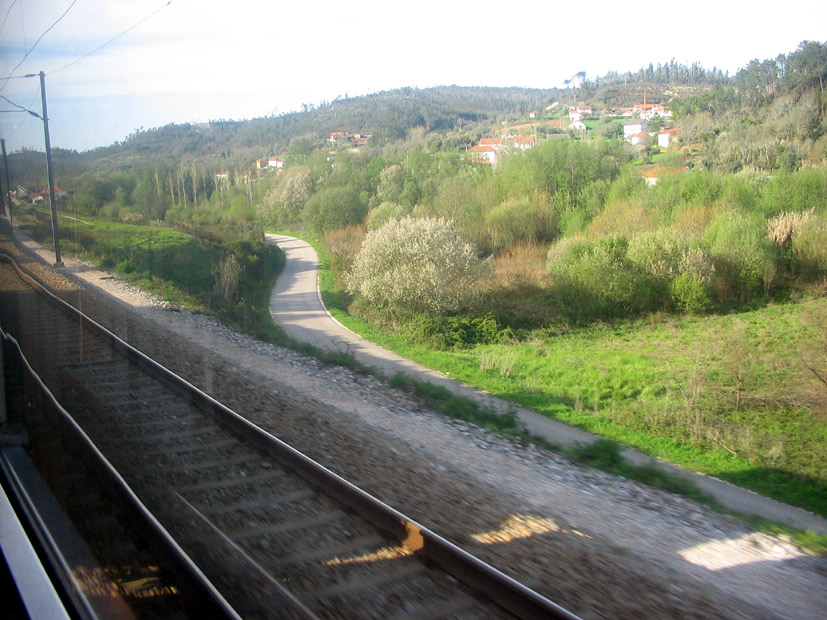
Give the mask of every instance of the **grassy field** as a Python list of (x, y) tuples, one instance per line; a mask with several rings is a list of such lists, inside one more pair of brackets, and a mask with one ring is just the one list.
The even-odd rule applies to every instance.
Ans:
[(336, 318), (361, 335), (408, 358), (512, 402), (663, 459), (827, 516), (827, 386), (818, 377), (827, 374), (827, 298), (810, 299), (732, 315), (682, 318), (662, 316), (644, 322), (596, 325), (587, 329), (556, 335), (538, 332), (523, 341), (451, 351), (436, 351), (412, 344), (408, 338), (376, 328), (344, 312), (323, 247), (316, 243), (322, 266), (320, 281), (325, 302)]

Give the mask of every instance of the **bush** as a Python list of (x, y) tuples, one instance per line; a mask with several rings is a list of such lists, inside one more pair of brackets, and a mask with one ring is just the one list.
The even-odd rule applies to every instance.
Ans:
[(641, 234), (636, 236), (630, 241), (627, 255), (630, 261), (647, 273), (656, 280), (664, 283), (669, 281), (677, 275), (679, 264), (686, 248), (686, 243), (677, 232), (669, 229), (661, 229)]
[(365, 237), (365, 229), (361, 226), (350, 226), (348, 227), (336, 230), (326, 235), (324, 240), (325, 246), (331, 257), (331, 268), (337, 273), (346, 272), (352, 264), (354, 259), (358, 252)]
[[(552, 300), (560, 306), (561, 310), (574, 318), (613, 318), (637, 314), (653, 307), (654, 289), (652, 278), (626, 258), (628, 243), (624, 237), (610, 237), (594, 243), (570, 242), (567, 256), (550, 259), (550, 274), (552, 278), (550, 293)], [(556, 253), (556, 248), (552, 247), (549, 254)]]
[(639, 201), (620, 201), (618, 202), (610, 203), (596, 216), (591, 221), (588, 227), (590, 236), (595, 237), (614, 235), (633, 236), (640, 233), (657, 230), (658, 224), (658, 213), (656, 209), (648, 208)]
[(805, 219), (792, 233), (792, 251), (794, 268), (798, 273), (814, 277), (827, 277), (827, 218), (816, 216)]
[(478, 344), (494, 344), (514, 336), (510, 329), (503, 330), (495, 318), (490, 315), (475, 317), (467, 317), (424, 315), (418, 315), (405, 324), (404, 331), (413, 342), (435, 349), (442, 350), (466, 348)]
[(710, 284), (690, 273), (681, 273), (671, 283), (669, 289), (671, 299), (676, 308), (684, 312), (692, 314), (698, 314), (708, 311), (712, 306)]
[(496, 287), (514, 290), (528, 290), (539, 286), (543, 280), (545, 273), (544, 265), (546, 254), (546, 248), (540, 244), (519, 243), (504, 251), (493, 259), (493, 267), (496, 278)]
[(422, 218), (405, 218), (401, 220), (392, 220), (380, 229), (368, 233), (346, 277), (347, 291), (357, 296), (361, 301), (382, 309), (407, 315), (425, 313), (443, 314), (456, 312), (471, 306), (477, 298), (479, 282), (487, 275), (489, 263), (479, 258), (475, 248), (460, 237), (453, 225), (442, 219)]
[(750, 299), (753, 295), (769, 291), (777, 274), (776, 254), (766, 234), (766, 222), (761, 216), (732, 211), (727, 211), (717, 217), (707, 230), (703, 240), (709, 248), (718, 276), (724, 287), (744, 301)]
[(509, 199), (494, 207), (485, 218), (494, 246), (502, 248), (511, 246), (519, 242), (533, 242), (551, 239), (557, 233), (556, 214), (549, 208), (537, 208), (530, 201), (523, 199)]
[(400, 219), (406, 216), (410, 215), (410, 209), (402, 205), (391, 202), (383, 202), (369, 212), (366, 221), (366, 225), (369, 230), (377, 230), (393, 219)]
[(125, 259), (117, 264), (114, 269), (119, 273), (126, 274), (130, 274), (135, 272), (136, 268), (135, 264), (129, 259)]
[(307, 202), (302, 213), (303, 219), (317, 234), (321, 234), (351, 225), (360, 224), (365, 216), (367, 209), (358, 192), (355, 188), (348, 186), (340, 186), (321, 190), (313, 195)]

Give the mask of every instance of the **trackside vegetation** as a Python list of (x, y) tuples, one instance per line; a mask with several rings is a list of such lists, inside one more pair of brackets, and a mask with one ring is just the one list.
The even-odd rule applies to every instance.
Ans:
[[(573, 456), (616, 469), (620, 443), (827, 516), (827, 93), (827, 44), (805, 41), (796, 51), (752, 63), (732, 77), (672, 62), (625, 75), (611, 74), (566, 90), (408, 89), (326, 104), (284, 117), (203, 127), (175, 126), (136, 134), (124, 143), (84, 157), (64, 157), (76, 166), (59, 181), (73, 196), (63, 208), (65, 248), (170, 294), (272, 339), (265, 294), (281, 257), (262, 241), (265, 227), (314, 238), (324, 264), (324, 298), (334, 315), (353, 330), (409, 358), (520, 405), (599, 434), (610, 442)], [(652, 133), (623, 138), (625, 115), (644, 93), (673, 113), (650, 118)], [(498, 153), (495, 165), (479, 160), (472, 149), (483, 137), (512, 145)], [(568, 130), (568, 109), (577, 101), (596, 110), (584, 128)], [(45, 239), (50, 233), (46, 215), (33, 208), (19, 220)], [(257, 159), (277, 153), (283, 157), (280, 170), (250, 170)], [(658, 144), (657, 131), (674, 129), (675, 143)], [(422, 393), (460, 412), (463, 406), (441, 395)], [(343, 142), (344, 129), (360, 137)]]

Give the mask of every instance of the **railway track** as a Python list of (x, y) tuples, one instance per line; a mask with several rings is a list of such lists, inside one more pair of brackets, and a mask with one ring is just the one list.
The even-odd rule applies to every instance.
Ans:
[[(160, 366), (50, 294), (6, 257), (0, 265), (0, 326), (15, 337), (31, 365), (54, 396), (157, 521), (212, 587), (242, 618), (575, 618), (572, 614), (487, 565), (365, 493), (252, 424)], [(32, 431), (30, 451), (38, 460), (57, 450), (37, 443), (50, 441), (49, 431)]]

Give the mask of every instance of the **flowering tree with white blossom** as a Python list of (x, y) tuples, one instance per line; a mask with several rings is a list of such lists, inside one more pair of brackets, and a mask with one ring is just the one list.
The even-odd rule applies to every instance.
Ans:
[(446, 314), (459, 311), (470, 306), (478, 295), (480, 283), (487, 273), (489, 262), (480, 258), (474, 245), (461, 238), (452, 223), (443, 219), (406, 217), (392, 220), (377, 230), (368, 233), (346, 277), (348, 291), (363, 302), (379, 309), (412, 313)]

